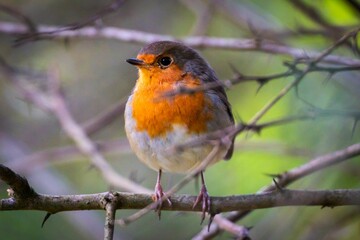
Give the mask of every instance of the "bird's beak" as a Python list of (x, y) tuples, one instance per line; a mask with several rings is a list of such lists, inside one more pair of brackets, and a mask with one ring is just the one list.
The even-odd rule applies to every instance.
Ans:
[(145, 62), (142, 60), (135, 58), (130, 58), (126, 60), (127, 62), (133, 65), (137, 66), (141, 66), (145, 65)]

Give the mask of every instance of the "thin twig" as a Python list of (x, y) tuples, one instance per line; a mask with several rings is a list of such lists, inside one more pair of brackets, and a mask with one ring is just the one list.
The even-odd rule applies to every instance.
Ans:
[(20, 21), (26, 25), (30, 34), (32, 34), (36, 33), (36, 26), (34, 22), (28, 17), (27, 16), (16, 9), (7, 5), (0, 3), (0, 11), (3, 12), (4, 12), (12, 16)]
[[(220, 149), (220, 145), (215, 145), (212, 150), (208, 155), (191, 173), (187, 175), (179, 182), (167, 191), (164, 195), (161, 200), (163, 202), (171, 196), (178, 191), (188, 183), (196, 176), (208, 166), (214, 159), (218, 153)], [(153, 202), (144, 208), (130, 216), (124, 219), (117, 220), (116, 222), (120, 225), (126, 225), (137, 220), (146, 214), (150, 211), (154, 209), (158, 206), (158, 202)], [(200, 209), (200, 206), (198, 206), (197, 209)], [(192, 205), (195, 201), (195, 198), (193, 202)], [(172, 203), (172, 198), (171, 201)]]
[[(74, 156), (80, 155), (81, 151), (76, 146), (70, 145), (72, 146), (63, 146), (44, 150), (33, 153), (15, 161), (9, 161), (5, 164), (18, 172), (26, 174), (33, 170), (37, 167), (42, 167), (50, 163), (56, 163), (69, 160)], [(127, 139), (115, 139), (117, 140), (99, 141), (94, 142), (97, 150), (103, 154), (108, 153), (131, 153), (130, 147)]]
[(309, 60), (307, 65), (303, 70), (298, 73), (293, 81), (287, 85), (271, 100), (259, 111), (253, 117), (249, 122), (249, 125), (253, 125), (257, 123), (259, 119), (263, 117), (277, 102), (289, 92), (292, 88), (297, 86), (300, 82), (306, 75), (307, 73), (311, 71), (311, 68), (321, 61), (333, 51), (351, 37), (359, 31), (359, 29), (352, 31), (342, 37), (336, 42), (313, 59)]
[[(255, 81), (259, 83), (261, 87), (270, 81), (288, 77), (293, 76), (297, 74), (302, 71), (297, 66), (304, 63), (298, 60), (292, 63), (286, 62), (285, 64), (291, 67), (287, 71), (269, 75), (259, 76), (245, 75), (241, 74), (238, 70), (233, 67), (235, 73), (235, 77), (223, 81), (211, 82), (194, 87), (188, 87), (181, 85), (177, 86), (174, 90), (167, 91), (158, 98), (167, 98), (176, 96), (180, 94), (193, 94), (197, 92), (205, 91), (210, 89), (214, 89), (220, 86), (224, 87), (229, 88), (233, 85), (237, 84), (251, 81)], [(315, 72), (327, 72), (331, 76), (341, 72), (348, 71), (360, 71), (360, 64), (358, 65), (342, 67), (320, 66), (316, 65), (311, 65), (306, 73)]]
[(342, 34), (342, 32), (338, 32), (338, 27), (330, 23), (326, 20), (323, 17), (318, 10), (318, 9), (315, 8), (301, 0), (289, 0), (291, 1), (288, 1), (301, 11), (299, 12), (301, 12), (307, 16), (316, 23), (325, 28), (329, 30), (334, 34), (332, 35), (338, 34)]
[[(60, 26), (38, 25), (38, 32), (57, 32), (52, 35), (53, 39), (84, 38), (96, 38), (113, 39), (125, 42), (133, 42), (145, 44), (157, 41), (168, 40), (181, 41), (191, 47), (212, 48), (216, 48), (228, 50), (242, 50), (263, 52), (273, 54), (282, 54), (291, 56), (297, 59), (303, 59), (316, 58), (320, 53), (313, 51), (308, 51), (283, 45), (266, 40), (248, 39), (224, 38), (200, 36), (177, 38), (173, 36), (156, 34), (128, 29), (125, 29), (113, 27), (104, 27), (100, 28), (94, 27), (86, 27), (76, 30), (58, 31), (63, 28)], [(28, 31), (24, 25), (16, 23), (2, 21), (0, 24), (0, 32), (13, 35), (24, 34)], [(352, 66), (360, 64), (360, 60), (343, 56), (329, 55), (324, 58), (322, 62)]]
[[(304, 70), (300, 71), (296, 76), (295, 80), (286, 86), (281, 90), (277, 96), (276, 96), (263, 107), (250, 121), (249, 125), (256, 124), (261, 117), (265, 115), (274, 105), (294, 87), (296, 87), (305, 76), (309, 72), (313, 66), (315, 66), (339, 46), (358, 33), (359, 29), (354, 30), (348, 33), (343, 36), (331, 46), (325, 50), (315, 58), (310, 60), (306, 66)], [(218, 226), (215, 227), (215, 232), (210, 233), (210, 231), (204, 233), (205, 230), (201, 231), (196, 237), (200, 237), (204, 239), (211, 235), (213, 236), (217, 234), (220, 230)], [(249, 211), (241, 211), (233, 214), (233, 217), (231, 216), (228, 217), (229, 220), (233, 221), (237, 220), (243, 216), (248, 215)], [(238, 128), (240, 129), (235, 133), (238, 134), (247, 128)], [(313, 166), (312, 172), (318, 170)], [(284, 184), (279, 183), (279, 186), (283, 186)], [(274, 189), (273, 185), (271, 185), (271, 189)], [(328, 166), (327, 164), (323, 167)]]
[(90, 17), (79, 23), (71, 24), (67, 26), (64, 26), (53, 31), (47, 32), (32, 31), (32, 32), (22, 34), (22, 36), (21, 36), (15, 40), (15, 46), (18, 46), (31, 41), (47, 39), (52, 38), (55, 33), (71, 30), (77, 30), (89, 25), (94, 24), (99, 24), (101, 19), (105, 16), (116, 11), (117, 9), (121, 7), (124, 1), (125, 0), (113, 0), (109, 5), (102, 9), (97, 12)]
[(249, 234), (249, 229), (246, 227), (238, 225), (232, 222), (225, 218), (219, 217), (218, 216), (220, 215), (216, 215), (213, 221), (222, 229), (234, 235), (234, 237), (235, 235), (237, 240), (243, 240), (250, 239)]
[(24, 97), (27, 100), (43, 110), (53, 114), (58, 120), (63, 130), (75, 143), (79, 150), (91, 160), (91, 164), (97, 168), (101, 173), (104, 179), (112, 186), (121, 188), (133, 192), (141, 192), (150, 193), (150, 190), (118, 174), (107, 162), (91, 140), (75, 120), (67, 107), (65, 103), (57, 74), (51, 73), (47, 78), (47, 91), (45, 92), (36, 88), (30, 83), (29, 79), (33, 79), (34, 76), (24, 75), (26, 76), (20, 75), (18, 70), (8, 65), (4, 61), (0, 61), (0, 65), (10, 81)]
[(125, 107), (127, 99), (127, 97), (122, 100), (112, 105), (108, 108), (95, 117), (90, 119), (84, 123), (83, 122), (82, 127), (88, 136), (94, 134), (105, 127), (106, 126), (110, 124), (115, 120), (121, 116), (123, 116), (123, 114)]
[[(299, 179), (330, 166), (337, 164), (356, 156), (360, 156), (360, 143), (358, 143), (347, 147), (341, 150), (336, 151), (322, 156), (317, 157), (311, 160), (307, 163), (299, 167), (294, 168), (282, 174), (277, 175), (277, 182), (279, 186), (284, 187), (294, 182)], [(193, 239), (208, 239), (218, 234), (222, 230), (215, 223), (210, 227), (210, 231), (206, 228), (199, 232)], [(237, 221), (251, 212), (247, 211), (239, 211), (237, 212), (233, 212), (226, 216), (227, 219), (233, 222)], [(275, 190), (276, 188), (273, 182), (269, 185), (260, 190), (258, 193), (263, 193)], [(218, 218), (223, 216), (217, 215)]]

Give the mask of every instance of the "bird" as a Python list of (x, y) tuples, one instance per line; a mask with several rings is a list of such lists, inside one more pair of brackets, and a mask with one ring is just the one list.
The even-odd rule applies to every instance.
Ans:
[[(210, 143), (205, 143), (195, 147), (187, 147), (179, 151), (169, 151), (174, 147), (204, 136), (213, 132), (233, 127), (235, 123), (231, 107), (224, 88), (214, 71), (203, 57), (195, 50), (180, 42), (168, 41), (157, 41), (144, 46), (139, 52), (135, 58), (130, 58), (125, 61), (138, 68), (138, 78), (132, 92), (127, 101), (124, 114), (126, 134), (132, 149), (139, 159), (149, 167), (158, 172), (153, 199), (158, 203), (158, 213), (160, 219), (160, 214), (162, 201), (166, 199), (170, 206), (171, 202), (164, 193), (161, 183), (162, 172), (186, 174), (195, 170), (210, 153), (214, 146)], [(210, 213), (210, 199), (205, 182), (203, 168), (199, 173), (201, 177), (201, 190), (194, 203), (195, 208), (202, 201), (202, 222), (206, 212)], [(222, 159), (227, 160), (231, 158), (234, 148), (234, 137), (221, 146), (209, 166)], [(174, 94), (168, 94), (179, 89), (186, 89), (182, 93)], [(203, 90), (186, 92), (186, 90), (198, 89), (203, 86)], [(209, 84), (213, 86), (207, 88)]]

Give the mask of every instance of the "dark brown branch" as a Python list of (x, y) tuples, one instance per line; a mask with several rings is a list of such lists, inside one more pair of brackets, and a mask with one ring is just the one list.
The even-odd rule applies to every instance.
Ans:
[[(309, 17), (312, 21), (324, 28), (327, 32), (327, 35), (334, 40), (336, 40), (345, 33), (345, 32), (343, 28), (333, 24), (328, 21), (323, 17), (318, 9), (306, 3), (302, 0), (291, 0), (290, 2), (304, 14)], [(344, 46), (345, 46), (351, 49), (356, 53), (359, 53), (356, 43), (354, 44), (351, 40), (353, 39), (349, 38), (351, 39), (346, 39)]]
[(296, 8), (300, 9), (300, 11), (311, 19), (316, 23), (322, 26), (327, 29), (331, 30), (334, 34), (342, 34), (341, 32), (339, 33), (336, 31), (339, 30), (337, 27), (331, 24), (323, 18), (319, 12), (315, 8), (310, 5), (309, 5), (301, 0), (290, 0), (292, 1), (288, 1), (293, 4)]
[(4, 12), (12, 16), (20, 21), (25, 24), (28, 28), (29, 34), (36, 34), (36, 26), (31, 19), (16, 9), (7, 5), (0, 3), (0, 11)]
[[(341, 150), (324, 155), (313, 159), (307, 163), (299, 167), (290, 170), (282, 174), (277, 174), (277, 182), (279, 186), (284, 187), (296, 181), (297, 180), (317, 171), (321, 170), (325, 168), (342, 162), (356, 156), (360, 156), (360, 143), (358, 143), (347, 147)], [(218, 234), (222, 230), (216, 224), (212, 224), (209, 232), (206, 227), (199, 233), (197, 235), (194, 239), (208, 239), (209, 237), (213, 237)], [(237, 221), (244, 217), (250, 213), (250, 211), (243, 210), (230, 213), (226, 218), (233, 222)], [(273, 183), (259, 191), (262, 193), (277, 190)], [(223, 218), (219, 215), (215, 217)]]
[[(360, 190), (323, 190), (315, 191), (282, 189), (282, 191), (274, 191), (256, 194), (228, 196), (224, 197), (211, 197), (211, 211), (215, 214), (225, 212), (240, 210), (246, 211), (258, 209), (287, 206), (313, 206), (330, 207), (352, 205), (360, 205)], [(45, 211), (51, 213), (56, 213), (66, 211), (89, 210), (104, 210), (104, 200), (106, 203), (109, 193), (105, 193), (78, 195), (45, 195), (39, 194), (32, 198), (25, 199), (17, 202), (15, 198), (1, 199), (0, 211), (21, 210), (34, 210)], [(116, 209), (142, 209), (153, 203), (152, 195), (148, 194), (140, 194), (118, 192), (112, 193), (117, 202)], [(162, 210), (179, 211), (187, 211), (202, 212), (201, 206), (193, 207), (196, 196), (182, 195), (171, 195), (172, 206), (164, 204)]]
[(355, 11), (358, 17), (359, 15), (360, 17), (360, 3), (356, 0), (346, 0), (347, 4), (351, 6), (354, 11), (355, 9)]
[(13, 192), (12, 191), (11, 195), (13, 194), (15, 197), (25, 199), (29, 198), (38, 197), (37, 196), (36, 192), (32, 189), (27, 180), (14, 172), (12, 170), (1, 164), (0, 165), (0, 179), (10, 186)]

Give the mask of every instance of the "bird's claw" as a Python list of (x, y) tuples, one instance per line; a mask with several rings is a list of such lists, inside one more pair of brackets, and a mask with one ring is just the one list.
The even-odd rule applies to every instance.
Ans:
[(165, 199), (168, 203), (170, 207), (172, 204), (169, 198), (165, 195), (161, 185), (160, 183), (157, 183), (155, 187), (155, 190), (153, 198), (154, 201), (157, 202), (157, 206), (155, 210), (157, 213), (160, 221), (161, 215), (161, 210), (163, 202)]
[(206, 187), (205, 185), (202, 185), (202, 187), (199, 194), (196, 199), (194, 204), (193, 207), (194, 209), (201, 201), (202, 203), (202, 211), (201, 224), (202, 224), (205, 218), (205, 214), (206, 212), (210, 213), (210, 210), (211, 200)]

